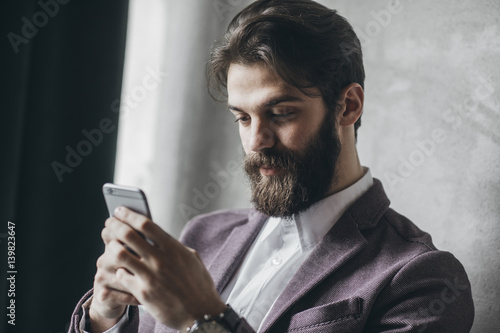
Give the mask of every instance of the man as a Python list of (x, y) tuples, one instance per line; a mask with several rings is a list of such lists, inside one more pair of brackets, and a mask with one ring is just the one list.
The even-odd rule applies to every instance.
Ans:
[[(106, 222), (102, 234), (107, 249), (98, 261), (93, 290), (85, 296), (75, 310), (70, 331), (111, 332), (168, 332), (177, 330), (196, 332), (468, 332), (474, 319), (470, 285), (463, 267), (451, 254), (437, 250), (428, 235), (402, 216), (391, 210), (380, 181), (372, 178), (369, 170), (360, 165), (356, 149), (356, 135), (363, 107), (363, 89), (364, 73), (360, 43), (349, 24), (334, 11), (309, 0), (271, 0), (254, 2), (236, 16), (230, 24), (223, 43), (214, 50), (209, 65), (210, 81), (221, 88), (227, 88), (229, 111), (236, 117), (245, 154), (245, 169), (251, 181), (253, 209), (222, 211), (198, 217), (187, 224), (179, 243), (145, 217), (122, 207)], [(138, 232), (150, 239), (153, 244), (147, 242)]]

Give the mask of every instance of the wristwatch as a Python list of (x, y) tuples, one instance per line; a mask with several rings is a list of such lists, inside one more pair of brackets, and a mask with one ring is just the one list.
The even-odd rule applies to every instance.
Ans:
[(236, 313), (228, 304), (226, 310), (216, 316), (205, 315), (203, 319), (195, 321), (192, 327), (187, 328), (187, 332), (194, 333), (228, 333), (237, 332), (238, 327), (241, 321), (241, 319), (237, 313)]

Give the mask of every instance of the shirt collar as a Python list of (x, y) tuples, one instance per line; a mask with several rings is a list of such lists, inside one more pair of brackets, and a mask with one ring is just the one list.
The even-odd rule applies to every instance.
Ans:
[(307, 209), (294, 217), (302, 249), (302, 251), (306, 251), (310, 250), (320, 242), (320, 241), (339, 219), (346, 210), (373, 185), (373, 179), (370, 170), (364, 166), (364, 174), (362, 178), (347, 188), (341, 191), (331, 195), (317, 202)]

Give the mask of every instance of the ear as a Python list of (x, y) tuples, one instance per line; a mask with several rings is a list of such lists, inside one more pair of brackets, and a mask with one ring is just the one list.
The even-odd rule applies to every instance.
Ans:
[(362, 87), (357, 83), (351, 83), (341, 91), (339, 98), (339, 103), (342, 107), (340, 114), (338, 116), (339, 126), (349, 126), (354, 124), (358, 120), (362, 113), (364, 98), (364, 92)]

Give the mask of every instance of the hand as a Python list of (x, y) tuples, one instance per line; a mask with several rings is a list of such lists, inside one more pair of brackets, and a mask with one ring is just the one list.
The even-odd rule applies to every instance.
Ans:
[[(114, 235), (108, 246), (112, 249), (113, 259), (116, 269), (116, 282), (121, 286), (146, 308), (150, 315), (163, 324), (172, 328), (181, 330), (191, 325), (195, 319), (200, 319), (206, 314), (215, 315), (225, 310), (226, 306), (217, 293), (212, 279), (195, 250), (186, 247), (165, 232), (161, 228), (146, 217), (120, 206), (115, 212), (115, 218), (111, 218), (106, 221), (107, 234)], [(137, 254), (133, 254), (125, 248), (124, 243)], [(151, 245), (139, 232), (155, 245)]]
[(91, 324), (91, 330), (93, 333), (105, 331), (115, 325), (123, 314), (127, 305), (138, 305), (139, 303), (133, 295), (129, 293), (125, 287), (116, 279), (116, 272), (119, 267), (116, 263), (116, 257), (124, 247), (109, 228), (103, 228), (101, 235), (105, 245), (105, 251), (97, 261), (97, 271), (94, 280), (94, 287), (92, 300), (89, 313)]

